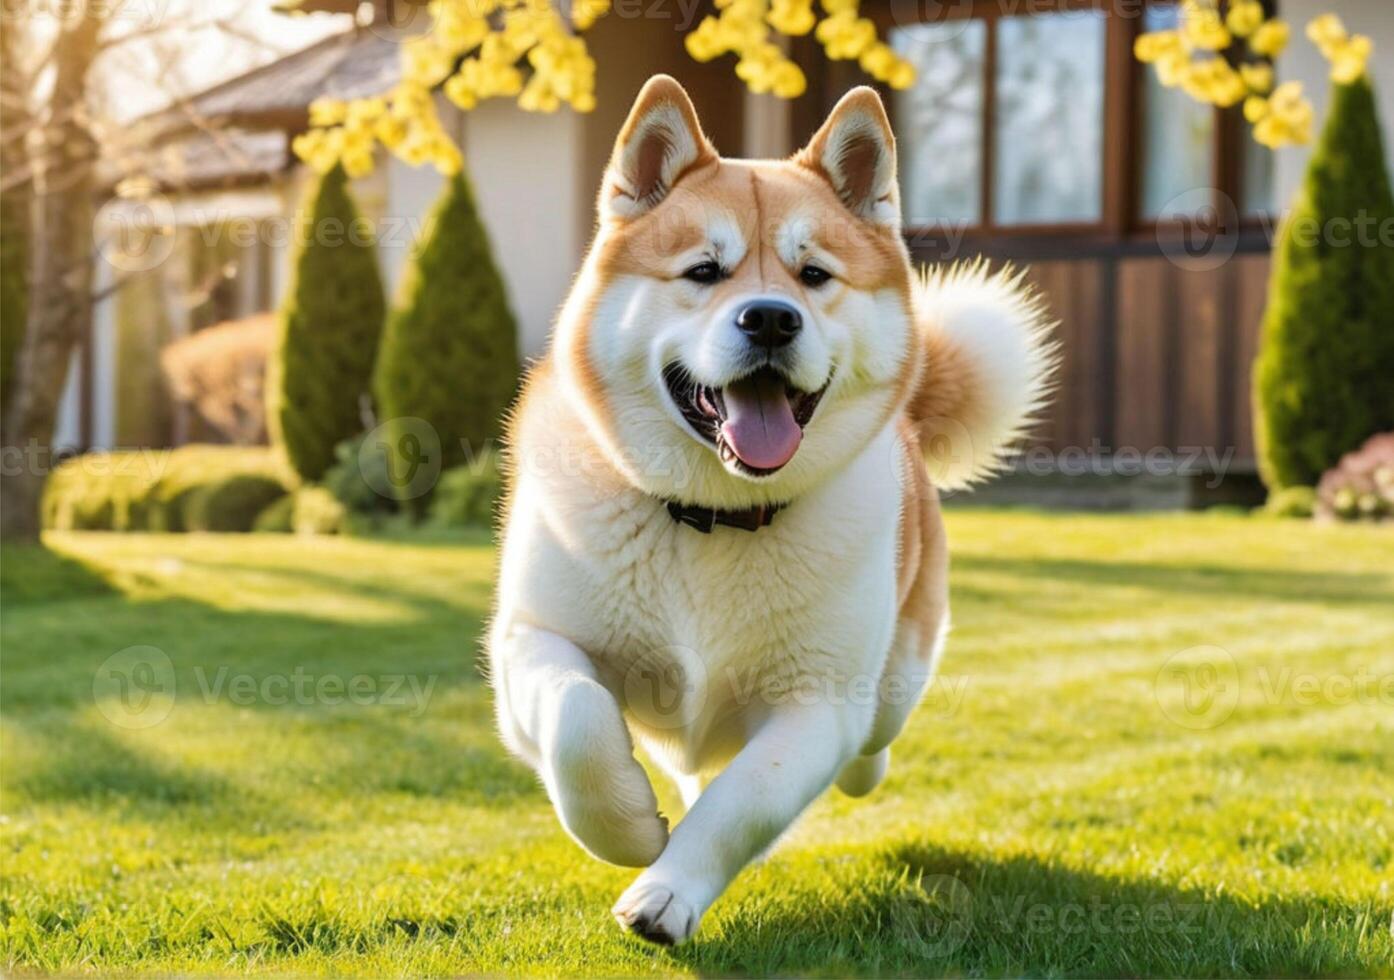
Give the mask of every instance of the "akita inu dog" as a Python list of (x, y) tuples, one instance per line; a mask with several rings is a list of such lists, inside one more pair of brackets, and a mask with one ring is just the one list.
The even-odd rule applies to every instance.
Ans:
[[(1017, 277), (989, 276), (981, 267), (916, 278), (901, 235), (894, 141), (880, 98), (868, 87), (847, 93), (805, 149), (785, 161), (722, 160), (707, 139), (680, 84), (660, 75), (646, 83), (618, 137), (599, 197), (599, 229), (543, 359), (532, 368), (509, 427), (511, 486), (489, 656), (501, 736), (540, 776), (564, 827), (583, 848), (606, 862), (647, 868), (613, 906), (620, 924), (657, 943), (681, 943), (741, 868), (771, 844), (830, 783), (855, 796), (869, 792), (887, 771), (889, 749), (934, 671), (947, 628), (947, 550), (936, 491), (988, 475), (1046, 394), (1053, 356), (1042, 306)], [(687, 813), (670, 833), (633, 740), (677, 782)]]

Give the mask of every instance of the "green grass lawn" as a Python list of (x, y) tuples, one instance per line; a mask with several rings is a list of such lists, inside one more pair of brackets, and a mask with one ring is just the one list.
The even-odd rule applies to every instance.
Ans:
[(8, 970), (257, 973), (908, 974), (912, 975), (1394, 975), (1394, 536), (1374, 531), (1220, 516), (1077, 516), (959, 511), (951, 515), (955, 628), (938, 683), (897, 744), (888, 782), (861, 802), (829, 794), (765, 862), (740, 876), (688, 946), (667, 952), (622, 935), (607, 910), (634, 873), (592, 861), (563, 835), (534, 776), (500, 751), (475, 657), (495, 558), (485, 539), (419, 542), (250, 536), (58, 535), (47, 542), (61, 557), (5, 552), (0, 926)]

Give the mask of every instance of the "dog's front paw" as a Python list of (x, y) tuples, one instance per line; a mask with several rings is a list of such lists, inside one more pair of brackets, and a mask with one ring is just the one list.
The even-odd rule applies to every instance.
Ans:
[(668, 842), (668, 821), (659, 813), (657, 800), (645, 771), (633, 757), (631, 743), (618, 708), (608, 693), (595, 684), (580, 684), (570, 689), (559, 710), (558, 726), (552, 738), (543, 743), (542, 776), (565, 830), (592, 855), (613, 864), (644, 868), (657, 859)]
[(667, 885), (641, 876), (621, 896), (612, 909), (613, 914), (623, 928), (649, 941), (663, 945), (677, 945), (687, 940), (694, 933), (702, 912)]

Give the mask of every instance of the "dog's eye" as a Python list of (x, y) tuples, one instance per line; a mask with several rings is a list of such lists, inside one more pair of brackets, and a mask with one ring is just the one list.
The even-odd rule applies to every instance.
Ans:
[(815, 265), (805, 265), (800, 271), (799, 276), (802, 282), (809, 287), (816, 288), (822, 285), (832, 278), (831, 273)]
[(713, 261), (705, 261), (688, 269), (683, 273), (683, 277), (693, 282), (701, 284), (713, 284), (724, 277), (724, 271), (719, 264)]

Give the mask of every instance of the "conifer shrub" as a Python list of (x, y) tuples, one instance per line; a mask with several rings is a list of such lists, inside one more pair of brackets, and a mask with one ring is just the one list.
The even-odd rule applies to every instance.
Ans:
[(306, 481), (317, 480), (333, 462), (335, 445), (363, 428), (362, 402), (369, 392), (385, 315), (385, 305), (370, 225), (359, 215), (342, 168), (337, 166), (318, 180), (311, 205), (302, 215), (292, 283), (285, 300), (267, 378), (267, 422), (274, 442), (281, 447), (292, 468)]
[[(407, 269), (397, 303), (384, 333), (375, 376), (375, 394), (391, 451), (403, 458), (391, 460), (396, 472), (407, 474), (415, 464), (411, 454), (420, 451), (417, 423), (402, 423), (402, 432), (394, 436), (394, 420), (419, 419), (428, 424), (439, 441), (439, 472), (461, 464), (488, 447), (500, 432), (500, 420), (515, 391), (519, 369), (516, 322), (508, 304), (504, 283), (494, 262), (487, 233), (477, 213), (470, 185), (462, 173), (449, 179)], [(425, 507), (427, 494), (412, 499), (412, 509)]]
[(1394, 211), (1374, 95), (1367, 78), (1354, 83), (1333, 85), (1330, 113), (1292, 210), (1280, 230), (1254, 378), (1255, 431), (1260, 474), (1270, 489), (1315, 485), (1324, 472), (1374, 433), (1394, 430), (1394, 245), (1387, 238)]

